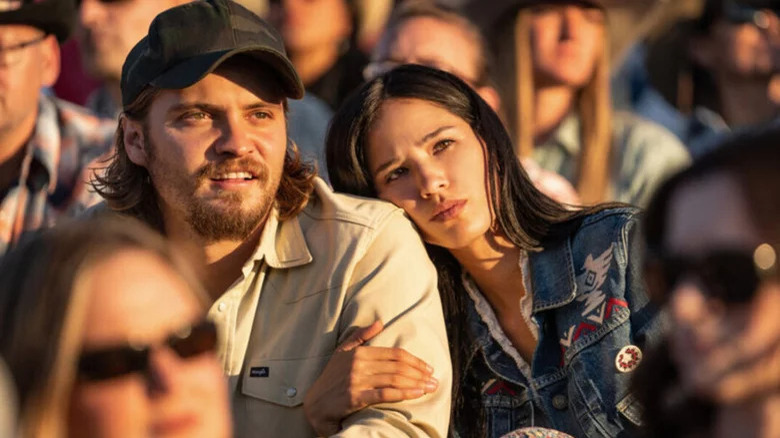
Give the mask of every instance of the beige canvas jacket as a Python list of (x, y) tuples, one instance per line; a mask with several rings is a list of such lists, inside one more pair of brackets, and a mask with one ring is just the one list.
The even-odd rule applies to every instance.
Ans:
[(243, 267), (242, 276), (210, 307), (209, 316), (218, 324), (223, 342), (219, 353), (230, 380), (236, 437), (310, 437), (316, 435), (305, 419), (302, 404), (307, 390), (321, 373), (336, 347), (359, 327), (368, 326), (379, 318), (385, 325), (384, 331), (370, 341), (369, 345), (402, 347), (431, 365), (440, 384), (437, 391), (416, 400), (375, 406), (351, 415), (343, 423), (342, 437), (390, 436), (446, 436), (450, 409), (451, 367), (441, 305), (436, 285), (436, 272), (425, 251), (419, 236), (401, 210), (388, 203), (336, 194), (319, 178), (312, 199), (297, 217), (280, 223), (274, 215), (267, 221), (258, 249)]

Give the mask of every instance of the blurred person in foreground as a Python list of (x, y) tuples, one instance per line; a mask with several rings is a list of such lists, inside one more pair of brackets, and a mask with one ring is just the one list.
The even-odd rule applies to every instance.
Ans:
[(207, 266), (200, 273), (213, 302), (209, 314), (226, 336), (220, 350), (224, 370), (229, 376), (237, 436), (312, 436), (314, 432), (304, 416), (304, 397), (338, 346), (361, 328), (381, 320), (385, 330), (369, 342), (378, 347), (401, 346), (412, 354), (393, 355), (388, 368), (375, 371), (387, 375), (397, 368), (414, 369), (414, 377), (406, 381), (419, 394), (416, 399), (371, 407), (348, 417), (339, 425), (339, 436), (364, 436), (368, 433), (415, 436), (445, 436), (449, 418), (451, 369), (435, 271), (413, 226), (398, 208), (386, 203), (335, 194), (297, 154), (288, 137), (286, 127), (286, 101), (302, 97), (304, 88), (285, 52), (281, 37), (271, 26), (250, 11), (229, 0), (210, 0), (189, 3), (163, 12), (154, 19), (148, 33), (127, 56), (122, 79), (123, 112), (117, 134), (117, 152), (104, 175), (94, 183), (111, 210), (142, 219), (178, 242), (186, 242), (205, 253)]
[[(370, 80), (401, 64), (419, 64), (446, 71), (457, 76), (474, 88), (496, 113), (501, 114), (501, 101), (498, 93), (492, 84), (492, 72), (490, 55), (480, 29), (456, 10), (430, 0), (407, 0), (396, 7), (378, 43), (364, 72), (365, 80)], [(543, 192), (559, 202), (572, 205), (579, 204), (579, 197), (570, 183), (558, 174), (543, 169), (529, 157), (525, 157), (521, 162), (535, 185)]]
[(232, 434), (227, 386), (216, 355), (217, 334), (215, 326), (205, 319), (207, 298), (186, 260), (166, 244), (161, 237), (139, 223), (126, 218), (104, 218), (69, 223), (32, 235), (0, 261), (0, 353), (6, 359), (19, 391), (21, 438), (93, 437), (98, 438), (155, 436), (173, 437), (227, 438)]
[[(692, 155), (696, 158), (713, 149), (730, 131), (746, 129), (777, 120), (780, 115), (780, 17), (780, 2), (765, 0), (705, 0), (703, 12), (698, 19), (678, 24), (678, 29), (656, 43), (648, 59), (652, 76), (671, 103), (690, 118), (684, 137)], [(681, 52), (682, 68), (675, 69), (671, 63), (667, 63), (670, 43), (676, 44)]]
[(752, 132), (736, 136), (661, 187), (647, 210), (645, 233), (647, 250), (645, 275), (651, 298), (667, 309), (671, 324), (661, 348), (649, 356), (636, 375), (637, 394), (644, 403), (648, 437), (733, 437), (772, 438), (780, 436), (780, 263), (780, 204), (777, 197), (780, 192), (780, 129), (774, 128), (763, 132)]
[(492, 7), (472, 11), (489, 30), (488, 40), (496, 55), (496, 80), (504, 103), (508, 124), (516, 140), (515, 146), (520, 157), (532, 157), (543, 168), (561, 174), (574, 185), (583, 204), (593, 204), (607, 199), (643, 206), (656, 187), (669, 175), (688, 164), (690, 155), (675, 136), (660, 126), (631, 114), (613, 111), (610, 98), (610, 60), (607, 33), (608, 26), (604, 2), (599, 0), (502, 0)]
[(300, 77), (307, 91), (321, 99), (334, 111), (338, 108), (346, 96), (363, 82), (362, 72), (368, 60), (366, 55), (356, 47), (354, 39), (357, 24), (354, 0), (270, 0), (268, 21), (281, 33), (289, 57)]
[(0, 256), (26, 232), (51, 225), (61, 218), (77, 214), (100, 198), (88, 191), (89, 163), (109, 150), (114, 126), (110, 121), (98, 119), (84, 109), (49, 96), (42, 91), (53, 84), (59, 74), (60, 62), (60, 43), (67, 38), (75, 17), (75, 0), (0, 0)]

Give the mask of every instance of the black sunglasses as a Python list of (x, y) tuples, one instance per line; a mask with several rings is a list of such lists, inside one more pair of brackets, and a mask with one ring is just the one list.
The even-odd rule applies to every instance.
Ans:
[[(159, 346), (127, 346), (112, 347), (86, 351), (81, 354), (78, 363), (78, 376), (80, 381), (85, 382), (101, 381), (120, 377), (135, 373), (144, 373), (148, 371), (150, 352)], [(215, 351), (217, 343), (217, 331), (215, 325), (211, 322), (205, 320), (185, 328), (170, 336), (164, 341), (164, 345), (171, 349), (182, 359), (192, 358), (205, 353)]]
[(672, 290), (678, 282), (689, 274), (699, 279), (708, 295), (728, 303), (747, 303), (752, 299), (761, 282), (771, 276), (776, 275), (778, 270), (777, 251), (780, 247), (762, 243), (752, 251), (727, 249), (711, 252), (699, 257), (688, 257), (668, 255), (661, 252), (649, 252), (645, 266), (644, 274), (649, 296), (653, 301), (662, 304), (666, 302)]

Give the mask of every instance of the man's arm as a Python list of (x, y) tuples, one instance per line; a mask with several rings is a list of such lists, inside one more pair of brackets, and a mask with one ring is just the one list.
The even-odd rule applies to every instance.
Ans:
[(384, 322), (384, 330), (365, 345), (402, 348), (433, 366), (433, 376), (440, 382), (437, 390), (418, 399), (375, 405), (352, 414), (342, 422), (343, 430), (335, 436), (345, 437), (384, 436), (424, 436), (443, 437), (447, 435), (450, 411), (452, 373), (447, 340), (435, 269), (428, 257), (421, 240), (411, 223), (398, 211), (391, 216), (370, 243), (351, 275), (350, 287), (340, 322), (339, 344), (343, 342), (358, 328), (366, 327), (378, 320)]

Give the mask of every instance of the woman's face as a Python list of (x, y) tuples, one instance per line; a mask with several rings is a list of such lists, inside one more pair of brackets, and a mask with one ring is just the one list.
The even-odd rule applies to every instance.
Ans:
[(70, 402), (69, 437), (228, 437), (231, 426), (226, 385), (219, 362), (212, 351), (183, 359), (163, 342), (172, 334), (203, 319), (204, 313), (187, 284), (156, 255), (141, 250), (124, 250), (100, 262), (91, 269), (86, 287), (89, 298), (84, 325), (83, 351), (93, 351), (130, 345), (152, 346), (147, 372), (136, 372), (104, 380), (76, 381)]
[(468, 123), (441, 107), (419, 99), (394, 99), (384, 102), (368, 136), (367, 152), (369, 169), (380, 198), (391, 202), (405, 210), (418, 227), (425, 241), (449, 249), (464, 248), (487, 233), (491, 225), (491, 216), (486, 187), (484, 148)]
[[(729, 303), (712, 297), (712, 292), (696, 275), (683, 275), (669, 293), (669, 310), (675, 326), (670, 330), (672, 357), (680, 372), (683, 388), (720, 403), (740, 401), (772, 388), (780, 388), (780, 319), (777, 314), (780, 307), (780, 285), (777, 280), (766, 280), (759, 284), (751, 301), (745, 304)], [(685, 258), (699, 258), (723, 250), (740, 250), (750, 255), (762, 243), (748, 215), (747, 205), (733, 177), (720, 173), (683, 185), (671, 199), (667, 220), (668, 228), (664, 245), (673, 256)]]
[(593, 75), (597, 61), (602, 56), (605, 34), (604, 13), (599, 9), (567, 4), (562, 5), (544, 5), (531, 9), (531, 39), (534, 67), (534, 81), (537, 86), (565, 86), (577, 88), (585, 86)]

